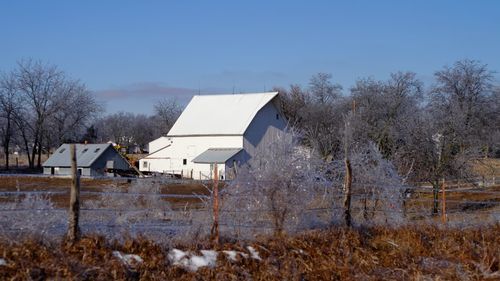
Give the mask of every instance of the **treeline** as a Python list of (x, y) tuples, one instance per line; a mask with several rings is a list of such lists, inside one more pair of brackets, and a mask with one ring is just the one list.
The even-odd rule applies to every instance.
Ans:
[[(399, 72), (391, 74), (389, 79), (382, 81), (366, 78), (358, 80), (352, 88), (346, 90), (340, 85), (333, 82), (330, 74), (320, 73), (313, 76), (307, 86), (294, 84), (286, 88), (274, 88), (281, 93), (282, 109), (290, 124), (302, 137), (301, 142), (326, 160), (341, 159), (369, 144), (375, 144), (384, 157), (394, 163), (400, 175), (405, 175), (413, 180), (435, 182), (444, 176), (453, 177), (462, 176), (469, 171), (467, 166), (470, 159), (485, 157), (500, 157), (500, 91), (494, 80), (493, 71), (479, 61), (463, 60), (435, 72), (432, 85), (424, 85), (413, 72)], [(183, 109), (173, 100), (166, 99), (156, 104), (152, 115), (136, 114), (124, 112), (105, 115), (103, 107), (81, 81), (72, 78), (54, 66), (31, 60), (23, 60), (11, 71), (2, 73), (0, 77), (0, 140), (5, 156), (11, 153), (14, 146), (19, 147), (28, 154), (30, 168), (40, 167), (41, 155), (65, 142), (103, 142), (112, 141), (123, 146), (136, 146), (144, 149), (149, 141), (167, 133)], [(9, 165), (7, 156), (5, 166)]]
[(129, 149), (130, 154), (144, 150), (149, 142), (163, 135), (166, 135), (175, 122), (182, 111), (182, 107), (173, 99), (166, 98), (157, 102), (154, 106), (153, 111), (153, 115), (139, 114), (135, 114), (128, 112), (120, 112), (107, 115), (96, 120), (92, 126), (87, 131), (85, 140), (91, 142), (104, 142), (111, 141)]
[(500, 157), (500, 89), (494, 82), (493, 72), (478, 61), (462, 60), (435, 72), (433, 84), (426, 87), (413, 72), (399, 72), (391, 74), (389, 80), (379, 81), (371, 78), (361, 79), (350, 89), (348, 94), (343, 94), (341, 85), (333, 83), (329, 74), (320, 73), (312, 77), (308, 86), (292, 85), (288, 88), (275, 88), (280, 91), (283, 102), (282, 108), (292, 127), (299, 131), (302, 137), (302, 142), (310, 147), (324, 159), (342, 159), (370, 144), (375, 144), (384, 157), (394, 164), (399, 174), (405, 176), (407, 180), (431, 182), (437, 186), (441, 178), (465, 178), (471, 174), (471, 159), (490, 157)]
[(33, 60), (27, 59), (19, 62), (15, 68), (7, 72), (0, 72), (0, 141), (5, 159), (5, 167), (9, 169), (9, 156), (17, 146), (28, 155), (29, 168), (41, 167), (41, 155), (66, 142), (104, 142), (111, 141), (127, 146), (135, 144), (143, 148), (149, 141), (166, 133), (180, 113), (181, 109), (175, 100), (163, 100), (156, 105), (152, 116), (128, 113), (120, 113), (104, 116), (104, 107), (97, 100), (85, 84), (78, 80), (70, 77), (56, 66)]
[(17, 68), (7, 73), (2, 73), (0, 80), (0, 134), (3, 151), (6, 156), (6, 165), (8, 169), (8, 157), (13, 143), (21, 148), (28, 154), (29, 168), (34, 168), (35, 164), (40, 167), (43, 148), (53, 147), (68, 139), (75, 139), (91, 120), (101, 109), (85, 85), (80, 81), (69, 77), (55, 66), (31, 60), (25, 60), (18, 63)]

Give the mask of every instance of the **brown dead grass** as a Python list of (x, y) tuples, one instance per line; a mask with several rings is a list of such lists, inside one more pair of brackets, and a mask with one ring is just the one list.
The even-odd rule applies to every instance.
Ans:
[[(0, 266), (0, 280), (25, 280), (62, 279), (87, 280), (304, 280), (500, 280), (500, 223), (488, 227), (469, 229), (444, 229), (431, 226), (406, 227), (395, 229), (378, 228), (362, 229), (353, 229), (335, 228), (328, 230), (312, 231), (293, 237), (280, 237), (262, 238), (250, 244), (260, 253), (262, 261), (241, 258), (236, 262), (226, 259), (224, 255), (220, 254), (215, 268), (202, 268), (195, 272), (189, 272), (178, 266), (171, 265), (167, 258), (169, 249), (143, 239), (129, 240), (121, 244), (107, 241), (100, 237), (92, 236), (86, 237), (73, 246), (57, 245), (44, 245), (33, 240), (20, 243), (0, 242), (0, 257), (6, 260), (8, 266)], [(111, 253), (115, 250), (136, 254), (142, 257), (145, 262), (133, 268), (122, 265)], [(209, 243), (201, 241), (177, 246), (182, 249), (195, 251), (209, 248)], [(244, 251), (247, 245), (243, 242), (227, 242), (221, 245), (221, 249)]]
[(500, 176), (500, 159), (491, 158), (488, 158), (484, 159), (477, 159), (474, 161), (473, 168), (474, 172), (484, 177), (499, 176)]

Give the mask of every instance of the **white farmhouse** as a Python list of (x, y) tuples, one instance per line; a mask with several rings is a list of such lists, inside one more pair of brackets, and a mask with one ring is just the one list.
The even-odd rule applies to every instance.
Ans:
[(217, 163), (218, 173), (221, 180), (233, 177), (236, 167), (245, 163), (253, 157), (259, 149), (267, 146), (285, 133), (286, 122), (280, 112), (277, 92), (223, 95), (198, 95), (194, 96), (166, 136), (157, 139), (149, 143), (149, 155), (139, 161), (139, 169), (144, 172), (153, 172), (169, 174), (196, 179), (208, 179), (212, 178), (214, 163)]

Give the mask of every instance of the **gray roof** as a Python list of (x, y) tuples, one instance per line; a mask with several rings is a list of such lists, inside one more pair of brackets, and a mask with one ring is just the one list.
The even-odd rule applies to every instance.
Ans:
[(199, 163), (224, 163), (229, 159), (235, 155), (243, 149), (241, 148), (209, 148), (209, 149), (197, 156), (192, 162)]
[[(103, 144), (76, 144), (76, 149), (77, 167), (89, 167), (109, 148), (113, 146), (108, 143)], [(43, 165), (45, 167), (71, 167), (70, 150), (70, 144), (63, 144), (55, 151)]]

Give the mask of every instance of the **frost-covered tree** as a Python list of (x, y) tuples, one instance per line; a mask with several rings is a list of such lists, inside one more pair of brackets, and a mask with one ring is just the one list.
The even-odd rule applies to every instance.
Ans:
[(243, 235), (254, 229), (264, 232), (264, 227), (276, 234), (294, 232), (302, 228), (309, 228), (314, 221), (308, 209), (322, 207), (329, 210), (331, 203), (331, 185), (324, 180), (322, 167), (323, 163), (318, 157), (311, 155), (309, 150), (297, 145), (296, 141), (290, 136), (286, 136), (274, 143), (254, 157), (247, 166), (240, 168), (237, 178), (223, 191), (222, 198), (221, 224), (226, 225), (237, 234)]

